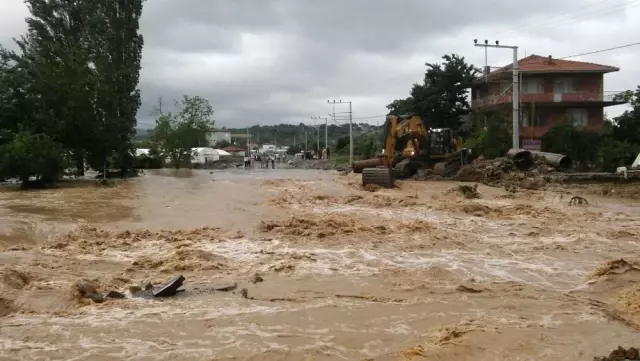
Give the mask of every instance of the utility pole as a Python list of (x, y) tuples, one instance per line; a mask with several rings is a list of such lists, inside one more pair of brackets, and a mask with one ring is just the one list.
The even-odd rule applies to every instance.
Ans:
[(325, 120), (325, 149), (328, 149), (328, 118), (326, 117), (311, 117), (311, 119), (314, 119)]
[(350, 164), (354, 163), (353, 162), (353, 155), (354, 151), (353, 146), (353, 142), (352, 121), (352, 102), (350, 101), (344, 101), (340, 100), (336, 102), (335, 100), (331, 101), (326, 101), (333, 104), (333, 116), (335, 121), (335, 105), (336, 103), (343, 104), (349, 104), (349, 127), (350, 149)]
[[(478, 47), (482, 47), (486, 49), (490, 47), (495, 48), (503, 48), (512, 49), (513, 53), (512, 78), (513, 83), (512, 87), (513, 123), (513, 143), (512, 147), (517, 149), (520, 148), (519, 125), (520, 113), (519, 104), (520, 106), (519, 86), (518, 51), (518, 46), (514, 46), (500, 45), (498, 40), (495, 41), (495, 45), (488, 43), (488, 40), (484, 40), (484, 44), (478, 44), (478, 40), (474, 38), (474, 46)], [(484, 75), (488, 77), (488, 74)]]
[(307, 134), (306, 126), (304, 131), (305, 137), (305, 151), (309, 150), (308, 149)]

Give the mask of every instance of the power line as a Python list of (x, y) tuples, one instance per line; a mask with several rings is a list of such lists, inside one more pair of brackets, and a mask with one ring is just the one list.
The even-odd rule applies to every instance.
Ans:
[[(576, 15), (566, 18), (565, 17), (572, 14), (569, 12), (553, 16), (549, 19), (563, 20), (555, 23), (551, 22), (546, 24), (532, 21), (519, 26), (514, 26), (514, 29), (504, 32), (503, 34), (521, 33), (533, 30), (538, 30), (542, 28), (547, 29), (552, 29), (565, 26), (571, 24), (575, 24), (576, 20), (583, 18), (589, 19), (590, 18), (601, 17), (632, 9), (640, 5), (637, 1), (618, 4), (611, 6), (607, 6), (599, 8), (599, 6), (611, 0), (601, 0), (600, 2), (583, 7), (581, 10), (590, 10), (584, 13), (578, 12)], [(592, 6), (592, 10), (588, 8)]]
[[(560, 60), (564, 60), (577, 57), (594, 54), (631, 47), (640, 45), (640, 42), (631, 43), (622, 45), (609, 48), (601, 49), (596, 50), (567, 56), (555, 58), (551, 59)], [(499, 67), (499, 69), (488, 74), (488, 75), (511, 71), (511, 65)], [(536, 64), (540, 63), (541, 64), (548, 61), (547, 57), (538, 61), (534, 61), (527, 64)]]

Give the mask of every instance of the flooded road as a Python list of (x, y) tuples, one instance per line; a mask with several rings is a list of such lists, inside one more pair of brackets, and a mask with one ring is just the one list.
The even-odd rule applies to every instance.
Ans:
[[(521, 191), (513, 195), (497, 188), (480, 187), (481, 199), (466, 199), (457, 191), (458, 183), (401, 181), (399, 189), (368, 192), (360, 188), (357, 175), (340, 176), (326, 172), (294, 170), (181, 171), (163, 170), (108, 188), (80, 186), (40, 192), (0, 191), (0, 339), (0, 359), (15, 360), (440, 360), (589, 360), (607, 354), (619, 345), (630, 346), (640, 338), (640, 267), (633, 261), (640, 258), (640, 206), (590, 197), (590, 205), (573, 207), (557, 192)], [(157, 285), (180, 273), (186, 277), (185, 292), (171, 298), (147, 300), (132, 298), (95, 303), (78, 297), (74, 283), (80, 279), (92, 280), (103, 290), (123, 291), (149, 281)], [(213, 287), (236, 284), (232, 292), (211, 291)], [(623, 257), (626, 261), (599, 265)]]

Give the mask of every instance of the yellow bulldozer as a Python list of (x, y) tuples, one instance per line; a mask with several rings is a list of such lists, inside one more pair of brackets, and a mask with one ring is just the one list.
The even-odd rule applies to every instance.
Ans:
[(384, 148), (381, 154), (374, 158), (353, 162), (352, 168), (355, 173), (362, 173), (363, 186), (373, 184), (387, 188), (393, 188), (396, 178), (404, 178), (412, 176), (420, 169), (432, 169), (434, 174), (442, 176), (447, 176), (457, 171), (465, 162), (468, 152), (463, 146), (463, 140), (451, 128), (431, 128), (417, 115), (396, 116), (389, 114), (386, 119), (383, 134)]

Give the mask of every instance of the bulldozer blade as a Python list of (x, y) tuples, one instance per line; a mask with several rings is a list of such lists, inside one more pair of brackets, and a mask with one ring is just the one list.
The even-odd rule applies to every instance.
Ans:
[(385, 188), (393, 188), (395, 181), (395, 174), (394, 169), (385, 167), (383, 168), (364, 168), (362, 171), (362, 182), (363, 186), (368, 186), (366, 185), (373, 184)]

